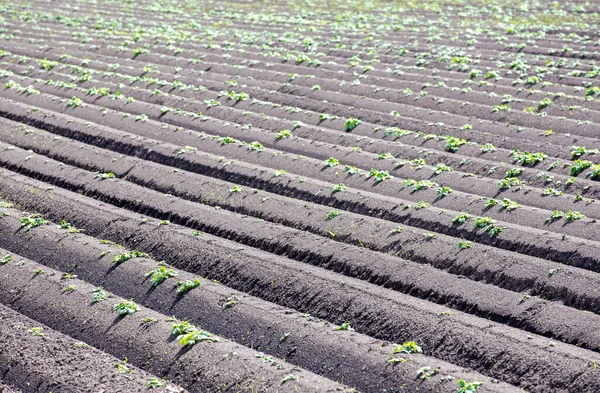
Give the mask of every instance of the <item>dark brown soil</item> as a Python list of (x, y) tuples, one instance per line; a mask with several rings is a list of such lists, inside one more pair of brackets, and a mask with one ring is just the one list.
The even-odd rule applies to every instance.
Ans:
[[(482, 393), (526, 391), (532, 393), (600, 393), (597, 365), (600, 353), (600, 204), (600, 106), (597, 4), (564, 0), (550, 6), (530, 1), (497, 5), (470, 1), (389, 3), (337, 0), (324, 4), (305, 2), (193, 1), (60, 3), (36, 0), (0, 6), (0, 347), (0, 392), (148, 391), (150, 377), (196, 392), (320, 392), (324, 391)], [(170, 317), (190, 321), (221, 340), (183, 348), (171, 333)], [(142, 308), (132, 315), (115, 319), (111, 303), (132, 298)], [(184, 294), (176, 292), (179, 281), (199, 279), (201, 285)], [(127, 359), (134, 373), (116, 374), (114, 363)], [(159, 267), (173, 276), (157, 284), (149, 277)], [(93, 289), (106, 289), (107, 301), (90, 304)], [(133, 250), (143, 253), (117, 265), (112, 259)], [(44, 325), (46, 336), (36, 336), (21, 326)], [(404, 342), (414, 342), (421, 350), (400, 350)]]
[[(15, 386), (20, 386), (22, 392), (96, 392), (100, 391), (119, 392), (133, 392), (146, 390), (146, 384), (153, 376), (119, 359), (109, 356), (87, 344), (57, 332), (3, 305), (0, 305), (0, 344), (2, 348), (0, 355), (0, 372), (3, 380)], [(166, 385), (156, 391), (176, 393), (183, 390), (172, 385)], [(116, 363), (126, 365), (132, 371), (124, 373), (117, 373)], [(18, 391), (0, 383), (0, 392), (11, 393)], [(32, 333), (33, 328), (40, 328), (39, 333)]]

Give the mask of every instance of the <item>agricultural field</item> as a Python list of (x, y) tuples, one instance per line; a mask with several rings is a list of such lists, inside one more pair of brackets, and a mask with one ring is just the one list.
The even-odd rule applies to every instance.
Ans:
[(600, 393), (600, 89), (600, 4), (589, 1), (486, 0), (360, 1), (356, 0), (228, 1), (0, 1), (0, 392), (278, 392)]

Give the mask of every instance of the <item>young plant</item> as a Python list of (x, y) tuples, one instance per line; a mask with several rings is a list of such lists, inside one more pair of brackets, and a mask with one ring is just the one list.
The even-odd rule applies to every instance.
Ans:
[(446, 196), (455, 191), (449, 187), (443, 186), (444, 187), (439, 187), (437, 190), (438, 197), (441, 198), (445, 197)]
[(161, 266), (145, 274), (146, 277), (151, 277), (151, 281), (154, 287), (159, 285), (167, 279), (177, 276), (180, 273), (172, 269), (168, 269), (166, 266)]
[(193, 331), (196, 330), (196, 327), (187, 321), (181, 321), (173, 324), (172, 329), (172, 334), (175, 335), (179, 336)]
[(21, 218), (20, 223), (21, 221), (21, 228), (26, 228), (26, 232), (28, 232), (35, 228), (39, 227), (39, 226), (48, 224), (48, 221), (47, 221), (40, 216), (42, 215), (37, 214), (33, 214), (28, 216)]
[(198, 149), (196, 147), (188, 146), (184, 146), (184, 147), (177, 151), (177, 155), (181, 155), (188, 152), (195, 151)]
[(488, 144), (483, 145), (481, 149), (481, 152), (485, 153), (490, 152), (496, 151), (496, 147), (492, 144), (490, 143), (486, 143)]
[(280, 381), (280, 385), (282, 385), (289, 381), (294, 381), (298, 379), (297, 376), (293, 375), (294, 374), (290, 374), (286, 376)]
[(178, 295), (183, 295), (187, 293), (191, 290), (195, 288), (200, 286), (201, 284), (200, 280), (197, 278), (193, 279), (195, 280), (178, 281), (177, 286), (178, 286), (176, 291)]
[(231, 187), (229, 191), (231, 192), (229, 193), (238, 193), (242, 191), (242, 188), (237, 185), (235, 185)]
[(44, 336), (43, 329), (42, 327), (32, 327), (32, 328), (27, 330), (34, 336), (38, 336), (42, 337)]
[(322, 163), (326, 167), (334, 167), (339, 165), (341, 163), (337, 159), (333, 157), (330, 157)]
[(12, 255), (12, 254), (9, 253), (0, 258), (0, 265), (4, 265), (13, 260), (14, 259)]
[(464, 224), (467, 220), (471, 218), (471, 215), (465, 212), (461, 212), (460, 214), (452, 219), (452, 223), (455, 223), (460, 225)]
[(508, 210), (506, 211), (511, 211), (522, 207), (523, 206), (507, 198), (504, 198), (501, 203), (501, 206), (502, 208)]
[(349, 322), (345, 322), (338, 326), (334, 327), (333, 331), (353, 331), (355, 330), (351, 327)]
[(578, 211), (569, 211), (569, 212), (565, 214), (565, 220), (568, 222), (572, 222), (581, 219), (585, 217), (583, 214)]
[(473, 243), (469, 241), (462, 241), (458, 243), (458, 245), (459, 249), (463, 250), (464, 249), (472, 248), (473, 247)]
[(424, 366), (417, 370), (417, 375), (420, 379), (427, 380), (438, 372), (437, 369), (433, 369), (429, 366)]
[(155, 377), (152, 377), (146, 384), (146, 386), (150, 389), (154, 389), (159, 388), (165, 385), (165, 382)]
[(533, 153), (525, 151), (526, 152), (521, 152), (516, 148), (512, 153), (513, 159), (515, 162), (525, 166), (534, 166), (539, 163), (544, 161), (548, 156), (546, 153), (540, 152)]
[(594, 165), (592, 161), (586, 160), (579, 160), (579, 159), (574, 161), (574, 165), (571, 166), (570, 173), (571, 176), (576, 176), (588, 168), (593, 166)]
[(146, 253), (141, 252), (137, 251), (132, 251), (130, 252), (126, 252), (113, 257), (112, 262), (112, 263), (117, 264), (117, 265), (127, 261), (134, 258), (146, 258), (150, 256)]
[(94, 295), (92, 298), (91, 303), (92, 304), (93, 304), (104, 301), (106, 298), (106, 294), (102, 288), (100, 287), (93, 291)]
[(451, 153), (456, 153), (461, 146), (467, 143), (467, 141), (463, 139), (450, 136), (446, 138), (446, 143), (445, 147), (446, 151), (453, 152)]
[(275, 135), (275, 139), (276, 141), (281, 139), (290, 138), (292, 137), (292, 134), (289, 129), (288, 131), (286, 128), (286, 130), (282, 130)]
[(474, 393), (478, 387), (482, 385), (484, 383), (482, 382), (475, 381), (471, 382), (468, 382), (462, 379), (458, 379), (458, 389), (457, 393)]
[(344, 171), (350, 175), (352, 175), (358, 173), (358, 168), (354, 166), (346, 165)]
[(344, 213), (334, 210), (330, 210), (330, 211), (326, 213), (326, 220), (331, 220), (336, 217)]
[(135, 303), (131, 300), (124, 300), (119, 303), (112, 306), (112, 310), (119, 313), (119, 315), (124, 316), (132, 314), (138, 311), (140, 311), (140, 307)]
[(194, 345), (199, 342), (216, 342), (220, 341), (218, 338), (207, 332), (202, 330), (198, 330), (195, 329), (191, 331), (178, 336), (177, 339), (182, 347), (190, 347)]
[(435, 166), (434, 169), (433, 173), (436, 175), (438, 175), (442, 173), (443, 172), (448, 172), (453, 171), (453, 168), (444, 164), (445, 163), (440, 163)]
[(555, 209), (545, 221), (546, 223), (550, 222), (550, 223), (560, 219), (560, 218), (565, 217), (565, 213), (561, 211)]
[(99, 178), (103, 180), (106, 179), (113, 179), (117, 177), (111, 172), (105, 173), (101, 173), (97, 172), (95, 175), (95, 178)]
[(346, 190), (347, 186), (346, 187), (343, 183), (339, 183), (339, 184), (334, 185), (332, 189), (332, 193), (340, 192)]
[(397, 345), (394, 347), (393, 354), (402, 353), (410, 354), (413, 353), (423, 353), (422, 349), (416, 342), (412, 341), (407, 341), (409, 342), (406, 342), (401, 345)]
[(59, 228), (67, 229), (68, 232), (73, 233), (80, 233), (84, 231), (74, 227), (69, 223), (64, 220), (62, 220), (59, 226)]
[(377, 184), (384, 181), (392, 178), (388, 171), (380, 171), (375, 169), (371, 169), (369, 173), (367, 174), (367, 178), (369, 178), (373, 177), (375, 181), (375, 184)]
[(74, 109), (78, 107), (83, 106), (85, 105), (83, 101), (80, 99), (74, 96), (68, 101), (67, 106), (67, 107)]
[(358, 125), (362, 123), (362, 121), (358, 119), (351, 117), (350, 117), (345, 121), (344, 126), (344, 130), (347, 132), (349, 132), (356, 128)]

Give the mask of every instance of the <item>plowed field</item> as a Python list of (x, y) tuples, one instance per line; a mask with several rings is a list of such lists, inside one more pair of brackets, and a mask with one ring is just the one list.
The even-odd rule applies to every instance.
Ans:
[(599, 7), (595, 2), (485, 1), (238, 1), (34, 1), (0, 3), (0, 392), (326, 392), (559, 393), (600, 392), (600, 190)]

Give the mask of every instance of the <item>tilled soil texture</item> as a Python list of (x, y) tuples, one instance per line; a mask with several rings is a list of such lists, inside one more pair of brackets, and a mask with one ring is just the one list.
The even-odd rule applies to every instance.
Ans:
[(271, 392), (502, 392), (563, 393), (600, 391), (600, 294), (600, 186), (600, 139), (598, 7), (591, 3), (559, 1), (548, 7), (533, 1), (369, 3), (337, 0), (319, 6), (305, 2), (221, 2), (99, 3), (82, 0), (72, 4), (36, 0), (0, 6), (0, 299), (1, 339), (0, 392), (124, 391)]

